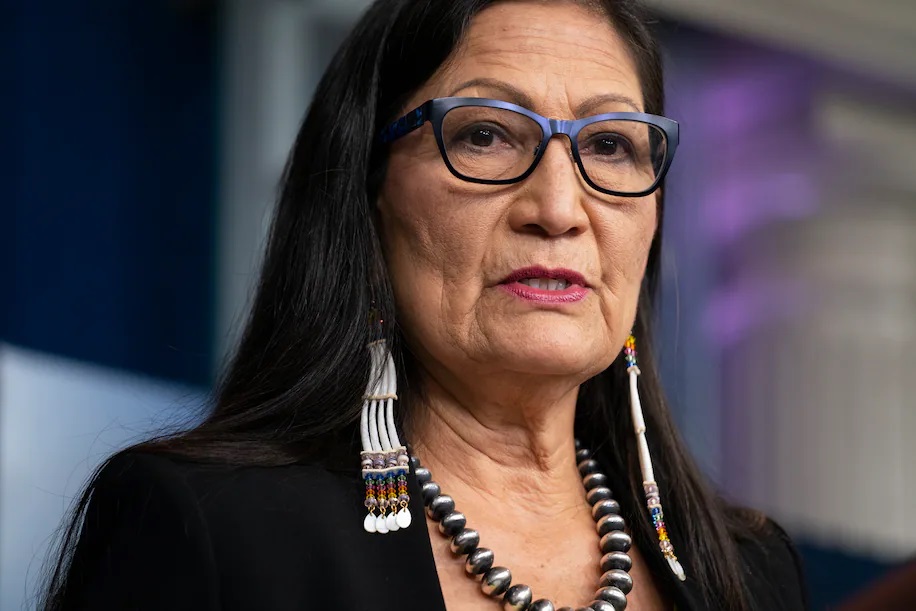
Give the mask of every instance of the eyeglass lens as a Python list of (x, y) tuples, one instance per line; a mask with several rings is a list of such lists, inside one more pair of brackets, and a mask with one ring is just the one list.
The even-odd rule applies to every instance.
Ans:
[[(480, 106), (465, 106), (452, 109), (442, 119), (442, 140), (449, 163), (462, 176), (478, 180), (509, 181), (522, 176), (534, 162), (543, 139), (543, 130), (536, 121), (512, 110)], [(577, 144), (586, 176), (599, 187), (621, 193), (640, 193), (651, 187), (664, 163), (667, 146), (664, 132), (657, 127), (641, 121), (625, 120), (607, 120), (588, 124), (578, 133)]]

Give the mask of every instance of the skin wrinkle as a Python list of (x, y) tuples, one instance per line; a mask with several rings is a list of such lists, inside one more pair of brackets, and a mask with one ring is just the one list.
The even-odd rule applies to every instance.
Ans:
[[(657, 221), (655, 197), (619, 198), (595, 192), (586, 185), (572, 159), (568, 138), (552, 138), (536, 171), (523, 182), (510, 185), (482, 185), (462, 181), (447, 171), (428, 123), (393, 144), (378, 203), (382, 242), (405, 339), (421, 368), (425, 404), (413, 408), (407, 434), (417, 454), (497, 556), (499, 564), (510, 567), (516, 580), (563, 604), (590, 602), (599, 574), (594, 526), (574, 461), (573, 428), (578, 385), (610, 366), (634, 322), (639, 291)], [(447, 62), (405, 105), (404, 113), (433, 97), (456, 95), (507, 99), (506, 89), (479, 82), (456, 92), (456, 87), (473, 79), (493, 79), (515, 88), (529, 98), (534, 111), (553, 118), (573, 118), (583, 104), (603, 94), (633, 99), (642, 108), (641, 87), (626, 47), (604, 18), (571, 3), (510, 2), (490, 6), (473, 19), (465, 40)], [(505, 292), (497, 286), (514, 269), (535, 264), (573, 269), (584, 275), (592, 290), (582, 302), (560, 310), (544, 310)], [(429, 525), (440, 578), (448, 609), (481, 609), (480, 590), (463, 572), (434, 527)], [(636, 550), (633, 573), (635, 584), (628, 609), (653, 609), (660, 600)], [(633, 109), (613, 99), (588, 110), (590, 114)]]

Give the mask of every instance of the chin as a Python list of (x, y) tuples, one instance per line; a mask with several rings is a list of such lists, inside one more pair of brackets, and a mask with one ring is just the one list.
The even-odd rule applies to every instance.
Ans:
[(587, 379), (607, 368), (610, 364), (608, 355), (611, 351), (598, 349), (594, 344), (594, 337), (589, 338), (578, 335), (568, 335), (557, 338), (543, 337), (539, 338), (530, 338), (526, 341), (510, 341), (499, 350), (501, 360), (508, 368), (524, 373), (540, 375), (575, 376)]

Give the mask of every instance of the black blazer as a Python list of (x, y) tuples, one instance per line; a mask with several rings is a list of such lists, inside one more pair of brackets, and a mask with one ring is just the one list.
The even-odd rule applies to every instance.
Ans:
[[(347, 474), (316, 466), (259, 467), (232, 468), (179, 461), (151, 454), (129, 453), (116, 457), (102, 472), (75, 551), (65, 599), (67, 609), (169, 610), (346, 611), (445, 611), (431, 546), (446, 540), (431, 542), (426, 529), (417, 481), (412, 473), (408, 482), (415, 522), (409, 529), (386, 535), (369, 535), (363, 529), (363, 492), (357, 467)], [(798, 557), (784, 532), (775, 526), (762, 545), (743, 544), (740, 548), (755, 609), (789, 611), (805, 608)], [(641, 551), (680, 611), (704, 610), (694, 582), (689, 579), (690, 555), (688, 549), (677, 549), (689, 573), (684, 584), (671, 575), (655, 545)], [(500, 608), (481, 598), (480, 610)]]

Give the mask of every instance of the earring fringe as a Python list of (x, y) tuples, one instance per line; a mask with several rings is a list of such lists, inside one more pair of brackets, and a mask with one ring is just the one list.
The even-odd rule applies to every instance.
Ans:
[(643, 485), (648, 509), (658, 536), (660, 549), (673, 573), (682, 581), (686, 581), (686, 575), (682, 566), (676, 556), (665, 525), (658, 487), (655, 477), (646, 436), (646, 428), (638, 391), (637, 379), (641, 372), (637, 365), (636, 358), (637, 354), (634, 335), (630, 335), (626, 341), (624, 349), (626, 364), (629, 380), (631, 410), (637, 442), (639, 458), (643, 479)]
[(365, 505), (368, 511), (364, 519), (364, 528), (367, 532), (383, 534), (411, 526), (412, 518), (409, 509), (410, 498), (407, 490), (408, 458), (407, 449), (401, 444), (396, 430), (393, 405), (397, 397), (397, 377), (393, 359), (383, 339), (369, 343), (371, 359), (370, 379), (367, 387), (360, 418), (360, 431), (362, 446), (361, 459), (362, 473), (366, 488)]

